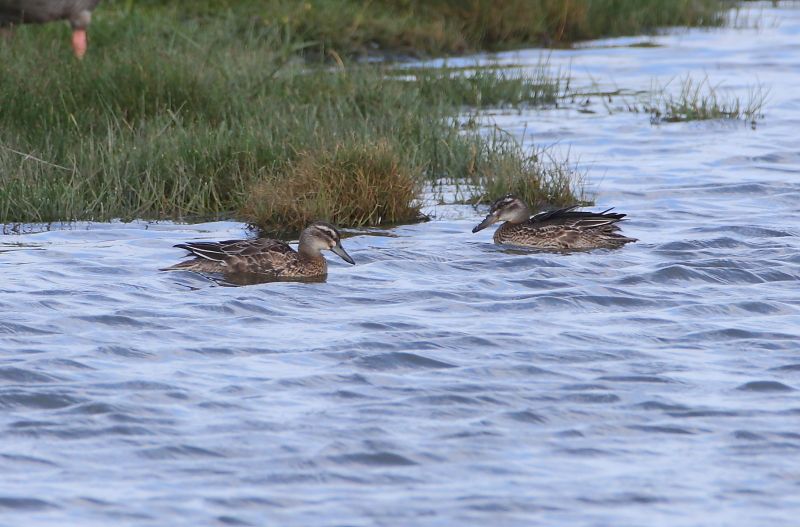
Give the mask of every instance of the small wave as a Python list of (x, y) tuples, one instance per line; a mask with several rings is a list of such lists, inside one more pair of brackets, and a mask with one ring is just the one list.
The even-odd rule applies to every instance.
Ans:
[(760, 381), (754, 381), (748, 382), (737, 387), (737, 390), (748, 392), (760, 392), (764, 393), (779, 392), (790, 392), (795, 391), (795, 389), (778, 381), (762, 380)]
[(416, 462), (408, 458), (392, 452), (377, 452), (375, 453), (360, 453), (337, 456), (333, 456), (328, 458), (338, 464), (352, 464), (372, 466), (396, 467), (417, 465)]
[(408, 352), (390, 352), (358, 358), (354, 362), (359, 366), (368, 369), (381, 371), (403, 369), (429, 369), (452, 368), (456, 367), (456, 365), (442, 361)]

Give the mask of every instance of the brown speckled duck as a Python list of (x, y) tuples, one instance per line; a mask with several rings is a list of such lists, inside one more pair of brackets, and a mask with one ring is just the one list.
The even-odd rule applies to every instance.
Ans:
[(44, 23), (59, 20), (68, 20), (73, 30), (72, 39), (73, 51), (78, 58), (82, 58), (86, 52), (88, 46), (86, 32), (91, 20), (92, 11), (101, 0), (0, 0), (0, 27), (9, 26), (25, 23)]
[(196, 258), (172, 266), (164, 270), (184, 270), (211, 273), (241, 273), (265, 275), (276, 280), (323, 278), (327, 273), (327, 263), (320, 251), (329, 249), (350, 264), (356, 264), (342, 247), (339, 233), (333, 225), (323, 222), (314, 222), (301, 233), (297, 252), (284, 242), (278, 240), (263, 238), (248, 240), (234, 240), (218, 242), (190, 242), (174, 245), (187, 250)]
[(528, 207), (520, 198), (509, 194), (493, 202), (488, 216), (471, 231), (475, 233), (499, 221), (505, 221), (495, 232), (493, 238), (496, 244), (506, 244), (548, 250), (570, 250), (604, 248), (618, 248), (627, 243), (638, 240), (621, 235), (616, 224), (624, 218), (625, 214), (611, 213), (609, 209), (599, 213), (595, 212), (574, 211), (577, 205), (561, 209), (543, 212), (531, 216)]

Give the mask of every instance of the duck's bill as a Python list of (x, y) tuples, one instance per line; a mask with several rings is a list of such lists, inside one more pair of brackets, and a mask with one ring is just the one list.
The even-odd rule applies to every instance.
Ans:
[(339, 243), (330, 250), (339, 256), (345, 261), (350, 264), (355, 264), (355, 262)]
[(495, 223), (499, 220), (494, 214), (489, 214), (483, 221), (472, 229), (473, 234), (474, 233), (478, 232)]

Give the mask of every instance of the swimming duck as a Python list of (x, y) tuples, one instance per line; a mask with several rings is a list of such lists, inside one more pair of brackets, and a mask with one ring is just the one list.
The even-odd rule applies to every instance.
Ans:
[(24, 23), (44, 23), (57, 20), (68, 20), (72, 28), (72, 44), (74, 53), (78, 58), (82, 58), (86, 52), (88, 46), (86, 32), (91, 20), (92, 10), (96, 7), (100, 0), (0, 0), (0, 27)]
[(589, 249), (598, 248), (618, 248), (637, 239), (622, 236), (616, 223), (624, 218), (626, 214), (612, 213), (610, 208), (600, 213), (594, 212), (573, 211), (578, 205), (555, 210), (542, 212), (532, 216), (527, 206), (519, 197), (509, 194), (493, 202), (488, 216), (471, 231), (475, 233), (499, 221), (505, 221), (495, 232), (493, 238), (496, 244), (507, 244), (549, 250)]
[(188, 250), (195, 258), (172, 266), (164, 270), (185, 270), (212, 273), (248, 273), (265, 275), (275, 279), (299, 279), (324, 277), (327, 273), (327, 263), (320, 251), (329, 249), (350, 264), (356, 264), (342, 247), (338, 230), (331, 224), (322, 221), (313, 223), (301, 232), (297, 252), (284, 242), (278, 240), (264, 238), (248, 240), (235, 240), (216, 242), (186, 242), (174, 246)]

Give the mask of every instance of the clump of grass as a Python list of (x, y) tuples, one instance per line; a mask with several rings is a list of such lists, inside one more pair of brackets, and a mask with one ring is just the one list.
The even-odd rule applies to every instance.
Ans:
[(511, 193), (521, 198), (534, 209), (539, 209), (576, 204), (591, 204), (586, 198), (584, 192), (585, 173), (569, 160), (569, 156), (560, 156), (550, 147), (536, 147), (527, 151), (522, 144), (501, 131), (495, 130), (490, 141), (474, 145), (473, 154), (470, 158), (467, 170), (467, 200), (472, 203), (488, 203), (503, 195)]
[(712, 85), (707, 76), (700, 80), (687, 76), (682, 78), (677, 94), (670, 90), (669, 84), (658, 87), (652, 92), (650, 102), (642, 108), (651, 115), (651, 121), (655, 124), (662, 123), (720, 119), (744, 120), (755, 126), (756, 122), (763, 117), (762, 111), (768, 93), (760, 86), (751, 89), (746, 99), (721, 93), (718, 85)]
[(421, 169), (406, 162), (397, 146), (384, 139), (372, 142), (354, 138), (332, 146), (303, 151), (280, 173), (272, 174), (253, 186), (243, 208), (243, 215), (251, 224), (271, 233), (298, 232), (313, 220), (323, 218), (340, 225), (353, 226), (393, 224), (420, 220), (420, 195)]

